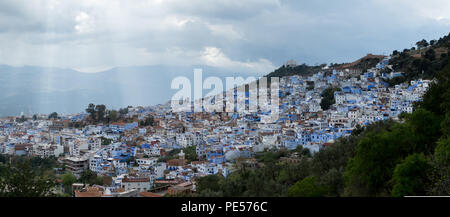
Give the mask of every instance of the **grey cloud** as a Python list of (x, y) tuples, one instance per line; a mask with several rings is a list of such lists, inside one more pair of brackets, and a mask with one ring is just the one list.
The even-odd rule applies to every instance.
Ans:
[(175, 4), (170, 9), (175, 12), (193, 16), (197, 16), (209, 19), (216, 20), (226, 20), (241, 21), (258, 15), (266, 11), (276, 10), (280, 6), (279, 1), (275, 0), (249, 0), (245, 1), (239, 0), (208, 0), (204, 1), (200, 0), (193, 0), (189, 1), (180, 1)]
[[(276, 66), (289, 59), (293, 59), (310, 64), (329, 62), (345, 62), (353, 60), (367, 53), (385, 53), (411, 46), (416, 40), (437, 38), (449, 32), (450, 2), (441, 0), (435, 0), (423, 5), (425, 1), (421, 0), (417, 3), (408, 1), (362, 1), (354, 0), (332, 1), (319, 0), (315, 1), (261, 0), (169, 1), (147, 3), (142, 1), (121, 1), (117, 0), (105, 1), (70, 0), (62, 1), (52, 9), (48, 6), (52, 1), (40, 0), (41, 6), (27, 4), (28, 1), (19, 0), (15, 1), (6, 0), (0, 2), (0, 64), (15, 64), (40, 65), (77, 68), (90, 67), (112, 67), (122, 65), (137, 65), (172, 64), (179, 65), (200, 64), (202, 52), (206, 47), (215, 47), (232, 62), (257, 62), (261, 59), (267, 59)], [(80, 24), (74, 18), (81, 12), (88, 14), (90, 31), (77, 32), (75, 26)], [(216, 32), (212, 31), (211, 26), (216, 27)]]

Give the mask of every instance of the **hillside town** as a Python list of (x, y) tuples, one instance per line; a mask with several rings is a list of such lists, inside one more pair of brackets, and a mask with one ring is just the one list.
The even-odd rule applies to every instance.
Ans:
[[(261, 123), (263, 112), (245, 113), (207, 112), (173, 112), (169, 103), (146, 107), (129, 107), (125, 116), (130, 121), (90, 124), (75, 128), (74, 123), (84, 123), (89, 117), (88, 113), (82, 113), (62, 116), (58, 118), (48, 118), (44, 115), (22, 121), (16, 117), (0, 118), (0, 153), (11, 156), (37, 156), (43, 158), (55, 157), (63, 167), (54, 169), (60, 173), (70, 172), (77, 177), (89, 170), (102, 177), (110, 177), (112, 182), (102, 185), (88, 185), (76, 182), (72, 186), (74, 197), (150, 197), (188, 195), (195, 190), (195, 181), (199, 177), (215, 174), (219, 174), (225, 177), (233, 171), (236, 160), (253, 162), (256, 153), (274, 149), (283, 149), (292, 150), (300, 146), (308, 150), (313, 155), (324, 147), (331, 146), (338, 138), (350, 135), (353, 130), (381, 120), (397, 119), (402, 112), (413, 113), (413, 103), (421, 100), (432, 81), (428, 80), (416, 80), (390, 87), (384, 80), (402, 76), (401, 72), (385, 73), (385, 68), (391, 68), (387, 56), (374, 67), (362, 72), (345, 69), (340, 70), (327, 68), (311, 75), (301, 75), (285, 76), (280, 78), (280, 92), (279, 119), (272, 123)], [(332, 103), (327, 109), (323, 109), (324, 91), (332, 87)], [(143, 126), (140, 122), (151, 116), (153, 124)], [(289, 61), (283, 67), (296, 67), (295, 61)], [(187, 150), (196, 153), (194, 157), (188, 155)], [(253, 93), (245, 92), (246, 97)]]

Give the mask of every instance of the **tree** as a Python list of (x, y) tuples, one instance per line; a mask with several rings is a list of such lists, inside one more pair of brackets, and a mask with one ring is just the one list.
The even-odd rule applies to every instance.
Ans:
[(95, 122), (101, 122), (105, 120), (107, 112), (106, 106), (104, 105), (95, 105), (91, 103), (90, 105), (89, 103), (87, 110), (86, 108), (86, 112), (90, 114), (91, 119)]
[(428, 43), (432, 46), (436, 44), (436, 40), (430, 40), (430, 43)]
[(96, 119), (95, 105), (92, 103), (91, 102), (88, 106), (88, 108), (86, 110), (87, 113), (90, 114), (91, 119), (95, 121)]
[(314, 85), (315, 85), (314, 81), (307, 81), (306, 84), (307, 82), (307, 86), (306, 90), (314, 90)]
[(0, 166), (3, 162), (3, 164), (6, 164), (10, 161), (10, 157), (7, 155), (0, 154)]
[(119, 116), (118, 112), (115, 110), (109, 110), (108, 113), (108, 122), (114, 122), (118, 120)]
[(124, 108), (119, 109), (119, 113), (122, 115), (124, 115), (128, 113), (128, 107)]
[(305, 76), (306, 75), (310, 75), (314, 73), (318, 72), (322, 70), (322, 66), (309, 66), (305, 64), (302, 64), (295, 67), (285, 67), (284, 65), (272, 72), (267, 75), (266, 77), (270, 78), (273, 77), (280, 77), (294, 75), (301, 75)]
[(427, 174), (430, 169), (430, 165), (428, 159), (422, 154), (414, 153), (406, 158), (399, 164), (396, 167), (393, 174), (392, 181), (394, 184), (391, 194), (393, 196), (406, 196), (421, 195), (425, 195), (426, 191), (426, 187), (428, 182), (427, 178)]
[(72, 184), (76, 182), (77, 180), (77, 179), (71, 172), (67, 172), (67, 173), (61, 176), (63, 186), (64, 185), (65, 193), (72, 193)]
[(139, 123), (140, 126), (154, 126), (154, 117), (151, 115), (148, 116), (144, 119), (146, 120), (141, 120)]
[(27, 161), (20, 162), (13, 166), (9, 164), (5, 166), (0, 176), (0, 196), (11, 197), (42, 197), (55, 196), (53, 191), (56, 185), (56, 181), (54, 177), (49, 176), (45, 175), (38, 175), (32, 168), (31, 163), (28, 159)]
[(298, 182), (293, 186), (289, 189), (289, 191), (287, 195), (289, 197), (319, 197), (324, 196), (327, 191), (325, 187), (320, 185), (318, 182), (317, 178), (314, 176), (309, 176)]
[(435, 60), (435, 53), (434, 49), (431, 48), (429, 49), (425, 52), (424, 58), (425, 58), (431, 61)]
[(315, 153), (312, 162), (312, 169), (314, 174), (319, 177), (325, 174), (329, 171), (333, 169), (340, 170), (346, 166), (349, 159), (354, 156), (355, 151), (358, 145), (359, 140), (358, 136), (350, 136), (345, 138), (341, 138), (336, 141), (333, 145), (326, 147), (322, 148), (319, 152)]
[(326, 196), (331, 196), (336, 197), (342, 195), (344, 192), (344, 184), (343, 173), (344, 169), (345, 168), (341, 167), (339, 169), (333, 168), (329, 170), (319, 178), (319, 182), (318, 180), (319, 185), (323, 186), (326, 191), (325, 197)]
[(303, 156), (310, 157), (311, 157), (311, 153), (309, 149), (307, 148), (303, 148), (303, 146), (302, 145), (298, 145), (295, 150), (295, 152), (296, 152)]
[(97, 174), (89, 169), (84, 171), (83, 171), (80, 176), (80, 181), (85, 184), (96, 184), (98, 183)]
[(19, 118), (20, 117), (16, 117), (15, 121), (19, 123), (22, 123), (26, 121), (28, 119), (23, 115)]
[(388, 191), (387, 181), (391, 179), (392, 173), (396, 164), (403, 158), (402, 154), (407, 153), (404, 149), (404, 147), (411, 143), (411, 137), (406, 137), (403, 135), (412, 135), (411, 129), (401, 125), (395, 125), (390, 131), (376, 132), (370, 132), (363, 136), (357, 147), (355, 156), (349, 160), (344, 174), (346, 185), (346, 192), (347, 194), (359, 196), (359, 195), (370, 196), (385, 195)]
[(413, 139), (413, 141), (411, 144), (406, 150), (412, 152), (422, 152), (426, 154), (430, 154), (433, 153), (436, 146), (436, 142), (442, 134), (440, 129), (441, 127), (441, 118), (433, 113), (425, 109), (419, 108), (411, 114), (405, 114), (406, 126), (411, 129), (412, 135), (409, 137)]
[(197, 190), (198, 192), (202, 192), (207, 190), (214, 191), (214, 192), (219, 191), (221, 187), (219, 184), (221, 177), (217, 175), (209, 175), (211, 176), (206, 176), (202, 177), (197, 180)]
[(321, 104), (320, 102), (321, 107), (323, 110), (327, 110), (335, 103), (334, 94), (335, 91), (339, 91), (340, 89), (341, 88), (337, 88), (329, 87), (323, 91), (321, 95), (322, 97)]
[(425, 94), (424, 94), (422, 102), (419, 105), (419, 107), (423, 108), (437, 115), (444, 115), (450, 112), (450, 88), (448, 88), (450, 85), (450, 60), (447, 65), (442, 71), (438, 73), (436, 77), (437, 83), (433, 83)]
[(106, 106), (104, 105), (96, 105), (95, 108), (96, 117), (98, 122), (100, 122), (104, 120), (106, 112)]
[(193, 161), (198, 160), (198, 157), (196, 151), (196, 146), (191, 146), (186, 148), (182, 151), (185, 153), (185, 159), (189, 161)]
[(48, 117), (48, 119), (58, 119), (58, 114), (55, 112), (51, 113)]
[(133, 156), (132, 156), (128, 158), (127, 157), (126, 162), (127, 164), (131, 164), (133, 166), (137, 166), (138, 165), (135, 157)]
[(106, 137), (101, 137), (101, 142), (102, 144), (100, 145), (105, 146), (110, 145), (112, 143), (112, 139), (104, 138)]
[(439, 139), (431, 164), (433, 168), (432, 171), (429, 175), (431, 184), (427, 194), (434, 195), (441, 195), (446, 196), (450, 195), (450, 137), (449, 137)]
[(435, 149), (434, 157), (434, 161), (442, 165), (450, 165), (450, 137), (439, 139), (437, 147)]
[(416, 42), (416, 44), (419, 50), (422, 48), (427, 47), (428, 46), (428, 42), (424, 39), (423, 40)]

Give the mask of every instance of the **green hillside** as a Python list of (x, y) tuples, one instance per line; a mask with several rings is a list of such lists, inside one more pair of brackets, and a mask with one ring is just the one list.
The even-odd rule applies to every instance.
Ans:
[[(400, 123), (392, 120), (376, 122), (366, 127), (354, 130), (351, 136), (338, 139), (333, 145), (325, 147), (313, 156), (299, 146), (296, 150), (290, 151), (283, 150), (265, 152), (256, 157), (257, 162), (242, 161), (237, 163), (237, 170), (225, 178), (217, 175), (203, 177), (198, 180), (197, 196), (300, 196), (305, 197), (330, 196), (334, 197), (349, 196), (394, 196), (417, 195), (450, 195), (450, 62), (448, 58), (448, 54), (442, 53), (434, 59), (427, 54), (432, 49), (438, 49), (442, 51), (448, 45), (449, 35), (423, 50), (425, 54), (419, 56), (412, 51), (406, 50), (401, 53), (395, 53), (391, 61), (396, 69), (404, 69), (406, 79), (420, 78), (436, 78), (437, 82), (432, 84), (420, 103), (416, 104), (414, 113), (402, 115)], [(417, 73), (415, 66), (416, 61), (430, 64), (423, 73)]]

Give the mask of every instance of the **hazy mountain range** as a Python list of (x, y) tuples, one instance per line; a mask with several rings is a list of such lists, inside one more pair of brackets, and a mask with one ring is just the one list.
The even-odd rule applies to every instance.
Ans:
[(16, 67), (5, 65), (0, 65), (0, 116), (18, 115), (22, 112), (29, 114), (42, 113), (47, 114), (55, 111), (59, 113), (76, 113), (84, 111), (89, 103), (104, 104), (109, 108), (116, 109), (130, 105), (134, 106), (139, 105), (146, 106), (167, 102), (177, 90), (171, 90), (172, 79), (178, 76), (185, 76), (191, 79), (193, 88), (193, 68), (203, 68), (203, 79), (209, 76), (216, 76), (221, 77), (225, 85), (225, 77), (229, 76), (256, 77), (264, 75), (244, 72), (233, 72), (220, 68), (201, 66), (184, 67), (166, 66), (161, 65), (157, 66), (120, 67), (97, 73), (84, 73), (70, 69), (50, 68), (30, 66)]

